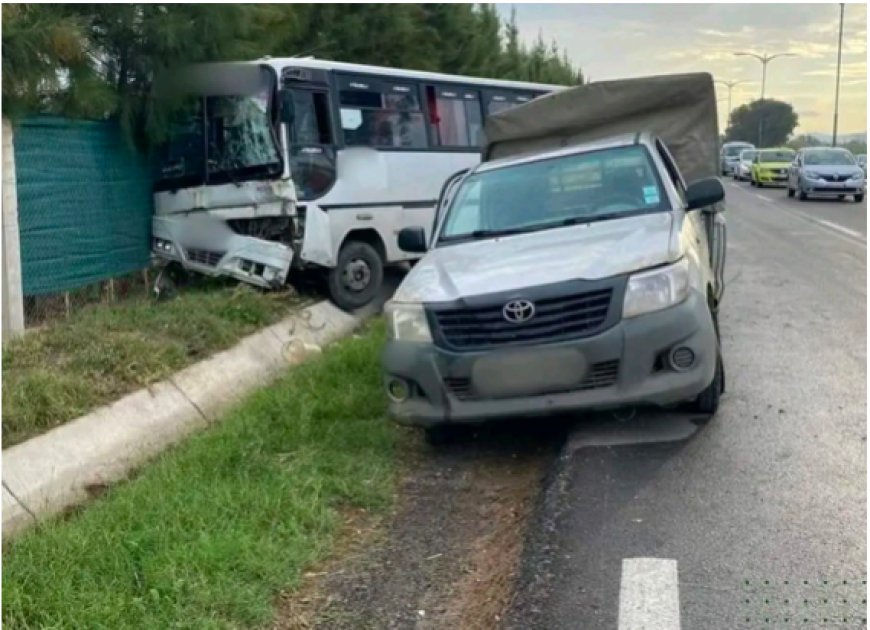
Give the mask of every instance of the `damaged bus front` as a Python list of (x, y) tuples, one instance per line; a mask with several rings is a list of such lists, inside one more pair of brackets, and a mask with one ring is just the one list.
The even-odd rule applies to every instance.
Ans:
[(268, 289), (285, 284), (294, 254), (293, 241), (300, 228), (296, 224), (296, 196), (281, 135), (286, 133), (275, 71), (267, 65), (245, 64), (209, 64), (180, 71), (163, 82), (157, 95), (183, 102), (174, 117), (168, 140), (160, 146), (154, 190), (155, 212), (152, 228), (152, 249), (163, 263), (176, 263), (185, 269), (213, 276), (229, 276)]

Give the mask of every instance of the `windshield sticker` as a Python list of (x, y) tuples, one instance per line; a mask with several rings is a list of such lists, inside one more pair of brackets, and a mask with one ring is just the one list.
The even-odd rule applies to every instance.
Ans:
[(660, 199), (658, 190), (656, 186), (645, 186), (643, 189), (644, 200), (646, 204), (655, 204), (659, 203)]

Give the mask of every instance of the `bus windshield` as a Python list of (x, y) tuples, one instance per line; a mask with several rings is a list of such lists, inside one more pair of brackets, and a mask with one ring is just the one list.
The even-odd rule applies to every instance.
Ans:
[(666, 198), (646, 149), (641, 146), (629, 146), (572, 155), (486, 170), (470, 175), (463, 183), (449, 211), (438, 242), (445, 242), (533, 231), (566, 225), (618, 218), (635, 214), (668, 209)]
[(206, 184), (219, 184), (274, 176), (281, 173), (282, 161), (271, 114), (271, 106), (273, 85), (264, 81), (256, 92), (249, 94), (205, 96), (191, 96), (177, 114), (167, 140), (158, 150), (157, 180), (156, 189), (163, 190)]

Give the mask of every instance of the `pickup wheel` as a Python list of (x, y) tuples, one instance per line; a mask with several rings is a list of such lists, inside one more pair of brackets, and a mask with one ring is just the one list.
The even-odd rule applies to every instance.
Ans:
[(374, 299), (383, 282), (383, 260), (374, 247), (364, 241), (348, 241), (341, 247), (336, 267), (330, 270), (328, 276), (328, 288), (330, 297), (336, 305), (345, 310), (351, 310), (362, 307)]
[(707, 415), (714, 415), (718, 409), (720, 399), (725, 390), (725, 375), (724, 364), (721, 352), (721, 339), (718, 318), (718, 312), (711, 307), (711, 313), (716, 339), (716, 368), (713, 380), (707, 388), (700, 393), (693, 403), (694, 410)]

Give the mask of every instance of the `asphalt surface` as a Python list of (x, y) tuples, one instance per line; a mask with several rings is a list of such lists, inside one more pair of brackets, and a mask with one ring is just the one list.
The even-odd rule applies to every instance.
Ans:
[[(866, 627), (866, 416), (866, 203), (787, 199), (784, 189), (761, 189), (727, 181), (728, 231), (727, 287), (720, 317), (728, 388), (717, 416), (709, 421), (676, 412), (640, 412), (634, 419), (586, 418), (577, 422), (539, 505), (539, 514), (526, 547), (519, 585), (507, 626), (513, 628), (692, 629)], [(649, 567), (632, 559), (656, 559)]]

